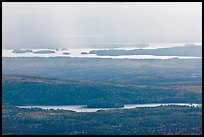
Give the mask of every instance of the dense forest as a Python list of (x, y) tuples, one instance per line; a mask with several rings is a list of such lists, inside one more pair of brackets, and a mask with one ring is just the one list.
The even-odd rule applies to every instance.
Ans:
[(174, 134), (202, 134), (202, 108), (175, 106), (165, 106), (149, 108), (119, 109), (105, 111), (101, 110), (96, 112), (88, 113), (79, 113), (71, 111), (61, 110), (23, 109), (18, 108), (15, 106), (22, 105), (87, 105), (90, 107), (121, 107), (125, 104), (167, 103), (197, 103), (202, 104), (202, 59), (169, 59), (165, 60), (155, 59), (140, 60), (128, 59), (107, 59), (61, 58), (2, 58), (3, 69), (2, 82), (2, 118), (3, 122), (2, 124), (3, 134), (58, 134), (62, 135), (67, 134), (136, 134), (141, 135), (156, 134)]
[(23, 76), (9, 75), (3, 75), (3, 91), (2, 98), (3, 104), (16, 105), (73, 105), (77, 104), (94, 106), (96, 104), (105, 104), (110, 106), (117, 103), (122, 104), (132, 104), (155, 103), (201, 103), (202, 99), (200, 85), (196, 86), (186, 85), (188, 86), (181, 86), (177, 85), (167, 87), (162, 85), (158, 86), (150, 85), (129, 85), (122, 84), (118, 85), (112, 84), (97, 83), (86, 81), (59, 80), (52, 78), (44, 78)]
[(87, 135), (150, 135), (202, 135), (202, 112), (201, 108), (188, 107), (174, 106), (167, 106), (151, 108), (141, 108), (126, 110), (119, 110), (101, 111), (93, 113), (78, 113), (70, 111), (58, 110), (52, 110), (30, 109), (22, 109), (10, 106), (6, 106), (8, 107), (3, 107), (2, 120), (2, 126), (3, 130), (2, 133), (7, 135), (11, 134), (24, 135), (68, 135), (70, 134)]

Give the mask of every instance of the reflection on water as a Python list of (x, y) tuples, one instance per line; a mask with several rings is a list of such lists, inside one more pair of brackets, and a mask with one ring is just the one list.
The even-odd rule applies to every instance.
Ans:
[(74, 105), (58, 106), (16, 106), (19, 108), (38, 108), (45, 109), (62, 110), (68, 110), (78, 112), (95, 112), (99, 110), (105, 110), (122, 109), (129, 109), (145, 107), (152, 107), (165, 106), (174, 105), (181, 106), (198, 107), (202, 107), (202, 104), (198, 104), (184, 103), (162, 103), (158, 104), (127, 104), (123, 106), (125, 107), (121, 108), (87, 108), (87, 106), (85, 105)]

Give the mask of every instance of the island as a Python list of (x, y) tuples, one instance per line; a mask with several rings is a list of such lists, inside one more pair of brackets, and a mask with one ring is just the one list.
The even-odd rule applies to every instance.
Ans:
[(81, 52), (81, 54), (89, 54), (86, 52)]
[(12, 53), (26, 53), (33, 52), (33, 51), (28, 49), (24, 50), (19, 49), (17, 50), (13, 50)]
[(88, 53), (91, 54), (95, 54), (99, 56), (114, 56), (131, 55), (147, 55), (164, 56), (187, 56), (202, 57), (202, 46), (200, 45), (188, 44), (184, 46), (172, 47), (166, 48), (148, 49), (142, 49), (124, 50), (115, 49), (107, 50), (92, 50)]
[(40, 50), (32, 53), (35, 53), (40, 54), (44, 54), (55, 53), (55, 51), (49, 50)]
[(67, 52), (63, 52), (63, 55), (69, 55), (71, 54)]

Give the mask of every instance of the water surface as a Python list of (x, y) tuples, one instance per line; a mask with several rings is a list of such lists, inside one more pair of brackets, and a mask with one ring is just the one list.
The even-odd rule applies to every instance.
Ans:
[(45, 109), (62, 110), (68, 110), (78, 112), (95, 112), (99, 110), (106, 110), (123, 109), (128, 109), (139, 108), (150, 107), (167, 106), (173, 105), (180, 106), (198, 107), (202, 107), (202, 104), (188, 103), (160, 103), (156, 104), (125, 104), (124, 107), (120, 108), (87, 108), (87, 106), (85, 105), (72, 105), (56, 106), (16, 106), (19, 108), (38, 108)]

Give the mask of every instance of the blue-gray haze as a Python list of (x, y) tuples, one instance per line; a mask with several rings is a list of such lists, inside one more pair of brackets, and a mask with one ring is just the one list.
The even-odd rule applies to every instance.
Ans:
[(188, 43), (195, 42), (202, 42), (202, 3), (148, 3), (129, 3), (125, 2), (101, 3), (96, 3), (92, 2), (88, 3), (43, 3), (45, 2), (27, 3), (3, 2), (2, 5), (3, 9), (2, 28), (3, 48), (56, 48), (60, 47), (64, 48), (95, 47), (93, 48), (102, 47), (113, 47), (114, 45), (126, 43), (149, 43), (172, 42), (184, 42)]

